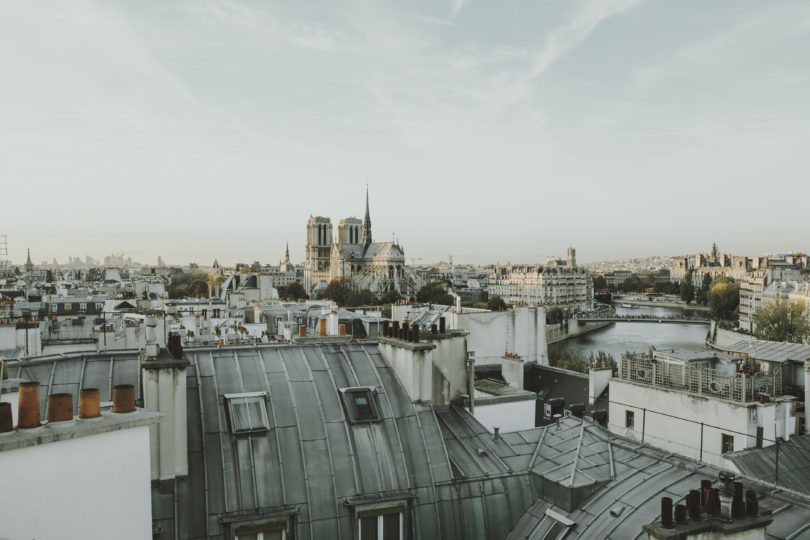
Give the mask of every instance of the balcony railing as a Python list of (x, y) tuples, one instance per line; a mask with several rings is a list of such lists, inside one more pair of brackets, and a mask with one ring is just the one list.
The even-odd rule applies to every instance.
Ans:
[(662, 388), (693, 393), (746, 403), (760, 400), (760, 396), (777, 396), (782, 394), (782, 366), (774, 366), (770, 372), (738, 373), (731, 375), (722, 371), (698, 366), (684, 365), (653, 360), (645, 356), (623, 356), (620, 363), (619, 378)]

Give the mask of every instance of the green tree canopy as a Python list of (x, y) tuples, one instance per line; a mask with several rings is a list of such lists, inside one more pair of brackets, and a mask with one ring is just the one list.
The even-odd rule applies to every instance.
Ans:
[(737, 318), (739, 302), (739, 296), (740, 284), (735, 282), (729, 278), (721, 276), (715, 279), (712, 283), (708, 293), (708, 303), (711, 315), (715, 319), (732, 320)]
[(601, 274), (592, 274), (593, 282), (593, 286), (595, 290), (603, 290), (608, 288), (606, 278)]
[(351, 288), (347, 280), (332, 280), (320, 295), (318, 299), (329, 299), (334, 301), (340, 306), (345, 306), (349, 295), (351, 291)]
[(781, 300), (779, 301), (766, 303), (756, 310), (753, 319), (756, 326), (755, 334), (756, 338), (772, 341), (783, 341), (795, 343), (802, 343), (810, 338), (810, 320), (807, 307), (803, 304)]
[(507, 306), (503, 299), (499, 296), (496, 295), (489, 298), (487, 302), (487, 309), (494, 311), (503, 311), (507, 309)]
[(297, 282), (292, 282), (278, 290), (280, 298), (285, 299), (290, 299), (295, 300), (308, 298), (308, 297), (304, 288), (301, 284)]
[(434, 304), (450, 305), (454, 305), (455, 301), (454, 297), (449, 294), (450, 284), (443, 280), (436, 280), (422, 287), (417, 294), (417, 301)]
[(358, 291), (354, 290), (350, 291), (347, 297), (346, 305), (351, 307), (362, 306), (369, 306), (377, 304), (377, 298), (371, 290), (367, 289), (362, 289)]
[(546, 310), (546, 324), (557, 324), (563, 321), (564, 315), (563, 310), (558, 307), (554, 307)]
[(695, 298), (695, 292), (694, 287), (692, 283), (692, 271), (687, 271), (684, 276), (680, 286), (680, 297), (688, 306)]

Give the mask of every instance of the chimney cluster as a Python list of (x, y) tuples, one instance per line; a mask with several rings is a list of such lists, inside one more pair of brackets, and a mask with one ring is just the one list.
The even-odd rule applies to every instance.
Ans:
[[(36, 382), (24, 382), (19, 384), (19, 396), (17, 416), (17, 429), (30, 429), (40, 427), (40, 384)], [(49, 395), (47, 401), (47, 424), (69, 421), (74, 419), (73, 396), (69, 393), (55, 393)], [(85, 419), (100, 417), (100, 394), (98, 389), (92, 388), (80, 390), (79, 409), (79, 419)], [(133, 385), (118, 385), (113, 388), (113, 413), (126, 413), (135, 411), (135, 391)], [(0, 404), (0, 433), (5, 433), (13, 431), (12, 408), (10, 403), (4, 402)]]
[(521, 359), (521, 356), (515, 353), (505, 352), (504, 355), (505, 357), (515, 359)]
[(420, 329), (419, 325), (410, 326), (408, 321), (403, 321), (400, 327), (399, 321), (393, 321), (390, 325), (388, 321), (383, 321), (383, 337), (398, 339), (410, 342), (417, 343), (420, 341)]
[(739, 532), (741, 526), (747, 529), (763, 528), (770, 522), (770, 518), (760, 515), (756, 491), (750, 490), (744, 493), (744, 485), (740, 482), (734, 482), (732, 474), (723, 472), (720, 476), (720, 487), (713, 489), (711, 480), (702, 480), (699, 489), (691, 489), (685, 500), (685, 504), (673, 504), (672, 497), (662, 497), (661, 502), (661, 523), (644, 526), (651, 538), (696, 538), (710, 530), (722, 532), (730, 525), (734, 525), (733, 530)]

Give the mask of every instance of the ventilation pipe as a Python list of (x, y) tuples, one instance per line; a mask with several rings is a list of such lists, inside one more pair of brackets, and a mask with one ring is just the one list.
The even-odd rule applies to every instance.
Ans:
[(469, 412), (474, 415), (474, 403), (475, 399), (474, 395), (475, 391), (474, 368), (475, 364), (475, 351), (468, 351), (466, 364), (467, 370), (467, 376), (469, 400)]

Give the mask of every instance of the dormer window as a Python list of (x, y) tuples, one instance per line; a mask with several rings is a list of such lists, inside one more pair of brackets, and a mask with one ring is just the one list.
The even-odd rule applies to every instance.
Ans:
[(255, 392), (251, 393), (229, 394), (225, 395), (231, 422), (231, 431), (235, 434), (241, 434), (267, 431), (270, 427), (265, 403), (267, 396), (267, 392)]
[(373, 387), (356, 387), (341, 390), (344, 405), (349, 421), (353, 423), (372, 422), (377, 422), (381, 420), (376, 391)]

